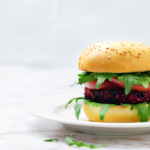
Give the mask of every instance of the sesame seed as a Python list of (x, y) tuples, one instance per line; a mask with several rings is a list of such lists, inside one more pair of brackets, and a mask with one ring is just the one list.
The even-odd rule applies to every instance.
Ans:
[(110, 48), (111, 51), (114, 51), (114, 48)]

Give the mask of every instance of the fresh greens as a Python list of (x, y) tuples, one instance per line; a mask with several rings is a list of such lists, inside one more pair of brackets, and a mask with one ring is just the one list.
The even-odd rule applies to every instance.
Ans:
[[(66, 104), (65, 109), (67, 109), (68, 105), (74, 101), (76, 102), (75, 106), (74, 107), (76, 118), (78, 121), (81, 110), (81, 108), (83, 104), (86, 100), (86, 99), (82, 97), (77, 97), (79, 98), (74, 98), (72, 99)], [(80, 101), (79, 102), (79, 100), (80, 100)]]
[(92, 74), (92, 72), (80, 72), (82, 73), (78, 74), (78, 77), (82, 78), (82, 77)]
[(118, 77), (118, 80), (124, 82), (125, 86), (125, 93), (126, 95), (129, 94), (130, 91), (133, 84), (138, 85), (142, 85), (146, 88), (148, 88), (150, 80), (150, 72), (144, 72), (128, 73), (101, 73), (87, 72), (83, 72), (80, 74), (78, 74), (78, 83), (76, 84), (82, 84), (88, 82), (93, 81), (97, 79), (97, 81), (96, 88), (99, 89), (99, 88), (103, 82), (107, 79), (111, 81), (112, 81), (113, 76), (114, 77)]
[(150, 102), (148, 102), (148, 108), (150, 114)]
[(71, 86), (70, 84), (70, 87), (76, 86), (74, 85), (78, 84), (78, 81), (74, 82)]
[(103, 82), (107, 79), (111, 81), (112, 81), (112, 77), (116, 77), (119, 75), (115, 73), (94, 73), (94, 77), (99, 80), (97, 82), (96, 88), (99, 89), (99, 88)]
[(76, 103), (78, 100), (84, 98), (82, 97), (77, 97), (79, 98), (74, 98), (69, 101), (65, 106), (65, 110), (67, 108), (69, 104), (73, 102), (75, 99)]
[(132, 84), (138, 85), (141, 84), (146, 88), (148, 88), (150, 80), (149, 78), (150, 76), (148, 73), (144, 72), (140, 73), (127, 73), (123, 74), (117, 78), (119, 79), (117, 80), (124, 82), (125, 84), (125, 93), (126, 95), (129, 94), (130, 90), (131, 90)]
[(140, 118), (140, 122), (147, 122), (148, 121), (150, 116), (149, 109), (148, 107), (147, 109), (146, 102), (142, 102), (144, 103), (141, 103), (134, 105), (131, 106), (131, 110), (134, 110), (132, 109), (137, 108), (138, 111), (137, 116), (141, 117)]
[[(99, 118), (103, 121), (106, 114), (111, 106), (115, 107), (118, 105), (114, 104), (108, 104), (93, 102), (90, 100), (86, 99), (83, 97), (77, 97), (79, 98), (74, 98), (72, 99), (66, 104), (65, 108), (67, 108), (68, 104), (72, 103), (74, 100), (76, 103), (74, 107), (75, 113), (75, 115), (78, 121), (79, 117), (79, 116), (81, 112), (81, 108), (84, 102), (88, 104), (88, 105), (92, 107), (96, 107), (101, 106), (99, 112)], [(137, 108), (138, 111), (137, 116), (141, 117), (140, 118), (140, 122), (147, 122), (149, 120), (150, 114), (150, 102), (148, 102), (149, 106), (148, 104), (148, 108), (146, 105), (147, 103), (145, 102), (137, 104), (121, 104), (119, 105), (123, 107), (127, 106), (131, 106), (131, 111), (135, 108)]]
[(92, 144), (88, 145), (80, 141), (75, 141), (71, 136), (71, 134), (69, 138), (68, 135), (65, 139), (65, 141), (69, 146), (76, 145), (78, 147), (89, 147), (91, 149), (100, 148), (108, 146), (105, 144), (98, 146), (96, 146)]
[(117, 105), (113, 104), (102, 104), (102, 105), (99, 112), (99, 116), (102, 121), (103, 121), (104, 118), (106, 114), (110, 107), (110, 106), (114, 106), (115, 107)]
[(93, 81), (97, 78), (94, 77), (94, 74), (89, 74), (91, 75), (84, 76), (78, 79), (79, 80), (79, 84), (82, 84), (88, 82)]
[(119, 104), (123, 107), (126, 106), (131, 106), (131, 104), (121, 104), (123, 103)]
[(55, 142), (59, 140), (57, 139), (48, 139), (43, 141), (47, 142)]
[(103, 104), (99, 103), (93, 102), (90, 100), (86, 100), (85, 103), (86, 103), (90, 106), (93, 107), (97, 107)]
[(86, 100), (85, 99), (81, 99), (77, 101), (74, 107), (75, 113), (77, 120), (79, 119), (80, 111), (81, 113), (81, 108), (83, 104)]

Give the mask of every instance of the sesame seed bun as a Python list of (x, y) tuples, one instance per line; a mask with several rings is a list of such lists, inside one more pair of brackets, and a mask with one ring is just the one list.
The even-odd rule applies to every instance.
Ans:
[[(104, 122), (121, 123), (136, 122), (140, 122), (140, 117), (136, 115), (138, 114), (136, 113), (138, 113), (137, 108), (134, 108), (131, 112), (131, 106), (123, 106), (125, 107), (119, 106), (114, 107), (112, 106), (110, 107), (105, 116), (103, 121), (101, 119), (100, 121), (99, 115), (99, 111), (101, 107), (101, 106), (96, 107), (92, 107), (90, 106), (86, 103), (84, 103), (82, 107), (84, 111), (84, 112), (89, 120), (92, 121), (97, 122)], [(149, 120), (150, 122), (150, 117)]]
[(150, 46), (144, 44), (142, 43), (134, 42), (118, 41), (120, 42), (114, 41), (116, 42), (105, 42), (93, 44), (86, 49), (82, 54), (79, 59), (78, 66), (79, 69), (83, 71), (100, 72), (123, 73), (130, 72), (140, 72), (149, 71), (150, 69)]

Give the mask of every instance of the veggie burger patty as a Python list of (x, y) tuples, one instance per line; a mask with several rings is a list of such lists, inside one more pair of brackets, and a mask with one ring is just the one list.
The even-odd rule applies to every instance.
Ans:
[(149, 102), (150, 100), (150, 91), (135, 91), (135, 90), (130, 92), (128, 95), (125, 95), (124, 89), (123, 88), (121, 89), (115, 90), (117, 89), (107, 90), (98, 90), (90, 89), (85, 87), (85, 92), (84, 94), (86, 99), (88, 99), (94, 102), (101, 103), (113, 104), (117, 104), (118, 105), (122, 103), (123, 104), (127, 103), (132, 104), (136, 104), (144, 102)]

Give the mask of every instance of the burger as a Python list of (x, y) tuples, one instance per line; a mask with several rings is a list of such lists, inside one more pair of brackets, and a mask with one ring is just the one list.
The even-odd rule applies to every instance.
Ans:
[(85, 114), (90, 121), (99, 122), (114, 122), (118, 123), (137, 122), (146, 122), (150, 120), (150, 46), (145, 44), (136, 42), (120, 41), (116, 41), (112, 42), (104, 42), (93, 44), (87, 48), (81, 55), (79, 59), (78, 66), (79, 70), (83, 71), (78, 76), (78, 81), (74, 84), (84, 84), (84, 96), (71, 99), (65, 106), (67, 108), (69, 104), (75, 101), (75, 105), (74, 108), (76, 117), (78, 120), (82, 107)]

